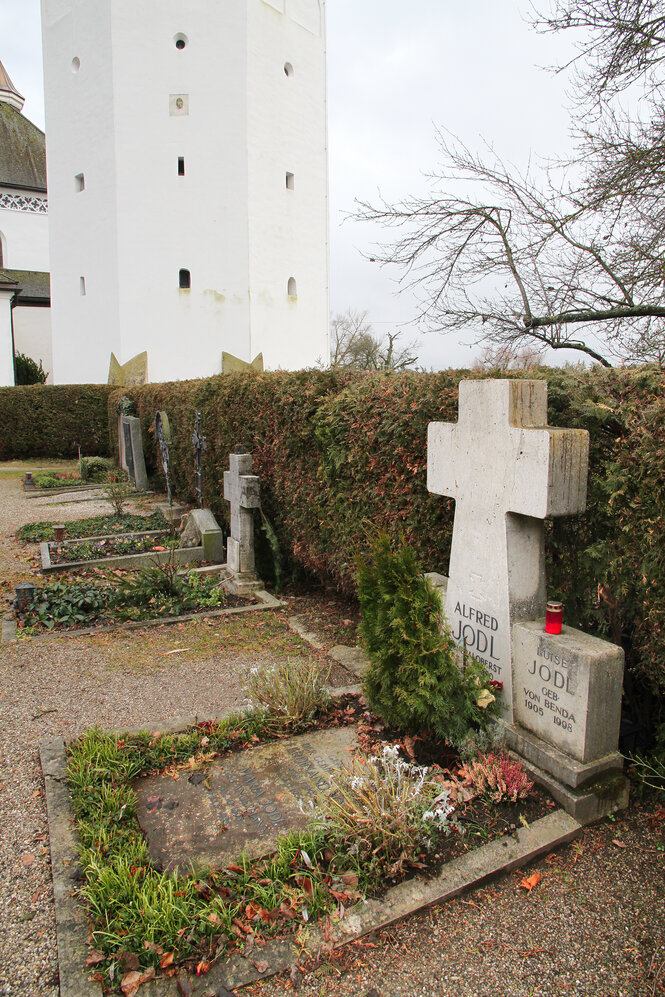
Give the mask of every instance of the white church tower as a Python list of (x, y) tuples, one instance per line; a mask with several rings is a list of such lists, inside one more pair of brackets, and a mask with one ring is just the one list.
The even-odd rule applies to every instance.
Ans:
[(53, 327), (53, 364), (56, 383), (106, 382), (111, 351), (121, 364), (147, 350), (150, 382), (219, 374), (223, 350), (249, 362), (262, 351), (267, 369), (299, 369), (328, 359), (328, 241), (325, 0), (42, 0)]

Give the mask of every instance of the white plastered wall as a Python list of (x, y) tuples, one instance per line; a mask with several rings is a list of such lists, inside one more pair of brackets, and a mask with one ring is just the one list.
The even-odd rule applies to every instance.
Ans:
[(13, 354), (12, 347), (11, 302), (15, 289), (7, 290), (0, 287), (0, 386), (14, 386)]
[[(121, 363), (147, 349), (150, 381), (198, 377), (220, 372), (222, 350), (248, 361), (263, 349), (268, 367), (301, 368), (327, 357), (328, 315), (327, 182), (324, 16), (317, 0), (235, 0), (215, 5), (206, 0), (143, 0), (42, 0), (51, 232), (54, 368), (56, 382), (106, 381), (111, 350)], [(191, 271), (191, 289), (178, 288), (179, 270)], [(290, 275), (297, 279), (298, 297), (290, 300), (285, 289)], [(295, 191), (285, 191), (285, 171), (295, 173)], [(85, 189), (77, 192), (75, 176), (85, 175)], [(286, 60), (295, 66), (292, 79), (283, 73)], [(185, 177), (178, 176), (178, 157), (185, 161)], [(185, 36), (185, 48), (175, 48), (178, 36)]]
[(53, 364), (51, 334), (51, 309), (45, 306), (17, 305), (13, 311), (14, 343), (16, 352), (25, 354), (34, 360), (38, 365), (41, 360), (43, 368), (48, 374), (46, 383), (53, 384)]
[[(48, 214), (11, 208), (0, 207), (0, 238), (2, 242), (4, 268), (45, 272), (49, 272), (48, 226)], [(3, 194), (44, 198), (44, 193), (30, 192), (2, 188)]]

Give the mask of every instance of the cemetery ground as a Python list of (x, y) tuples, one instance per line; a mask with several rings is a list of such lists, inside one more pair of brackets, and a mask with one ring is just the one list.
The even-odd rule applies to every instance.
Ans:
[[(355, 643), (355, 610), (328, 592), (286, 592), (285, 610), (228, 619), (200, 619), (170, 626), (52, 639), (28, 638), (0, 647), (0, 742), (5, 763), (0, 782), (0, 995), (57, 997), (58, 976), (48, 828), (38, 751), (41, 740), (54, 736), (74, 737), (92, 726), (120, 729), (172, 724), (179, 717), (213, 718), (242, 703), (242, 677), (254, 666), (282, 659), (314, 656), (324, 667), (333, 666), (332, 684), (342, 686), (355, 680), (324, 653), (334, 645)], [(584, 830), (576, 841), (527, 868), (500, 876), (490, 884), (365, 937), (310, 965), (305, 957), (285, 975), (247, 987), (244, 992), (271, 997), (297, 987), (302, 994), (395, 997), (586, 994), (601, 997), (645, 997), (665, 992), (665, 810), (652, 799)], [(33, 577), (26, 549), (12, 538), (23, 521), (54, 518), (64, 522), (109, 511), (103, 499), (80, 503), (65, 495), (24, 502), (18, 468), (0, 468), (0, 572), (4, 605), (17, 583)], [(288, 618), (296, 613), (321, 646), (315, 651), (289, 628)], [(529, 890), (519, 885), (535, 872), (542, 878)], [(203, 977), (196, 997), (208, 994)]]

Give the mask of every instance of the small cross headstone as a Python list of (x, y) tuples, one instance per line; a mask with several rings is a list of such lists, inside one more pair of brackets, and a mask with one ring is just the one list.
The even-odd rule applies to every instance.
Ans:
[(195, 479), (195, 487), (199, 509), (203, 507), (202, 482), (202, 462), (201, 455), (207, 448), (207, 441), (206, 437), (200, 434), (201, 411), (195, 411), (195, 430), (192, 436), (192, 443), (195, 455), (196, 464)]
[(170, 468), (170, 463), (169, 448), (171, 441), (171, 437), (169, 421), (166, 412), (162, 411), (158, 411), (155, 416), (155, 434), (160, 448), (161, 460), (166, 482), (168, 501), (170, 506), (172, 503), (172, 497), (169, 472)]
[(255, 567), (253, 521), (253, 509), (260, 507), (260, 478), (252, 473), (252, 457), (250, 453), (230, 453), (230, 469), (224, 472), (224, 498), (231, 503), (230, 520), (230, 535), (227, 541), (227, 566), (235, 574), (254, 574)]
[(518, 620), (533, 619), (545, 614), (544, 518), (581, 512), (585, 509), (589, 438), (585, 430), (552, 428), (547, 425), (547, 383), (540, 380), (479, 380), (461, 382), (459, 389), (459, 423), (429, 423), (427, 488), (433, 493), (453, 497), (456, 503), (445, 610), (455, 640), (484, 663), (494, 679), (502, 683), (502, 700), (512, 720), (511, 624)]

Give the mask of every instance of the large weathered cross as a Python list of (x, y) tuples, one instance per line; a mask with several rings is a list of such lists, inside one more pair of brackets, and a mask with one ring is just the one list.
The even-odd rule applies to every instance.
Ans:
[(455, 498), (456, 502), (445, 611), (455, 639), (484, 663), (494, 678), (503, 684), (502, 697), (512, 720), (511, 624), (522, 619), (534, 619), (545, 614), (544, 518), (582, 512), (586, 504), (589, 438), (587, 431), (547, 427), (547, 383), (533, 380), (473, 380), (459, 383), (459, 423), (429, 423), (427, 490)]
[(251, 474), (252, 468), (252, 456), (248, 453), (231, 453), (230, 458), (230, 470), (224, 472), (224, 498), (231, 503), (230, 526), (230, 535), (227, 540), (227, 566), (236, 574), (254, 573), (255, 567), (253, 521), (253, 508), (260, 508), (260, 477)]

